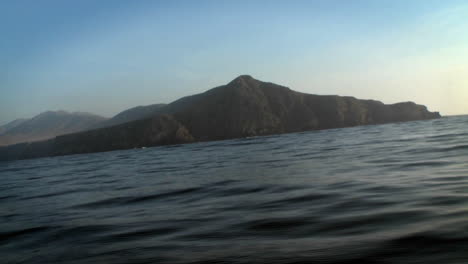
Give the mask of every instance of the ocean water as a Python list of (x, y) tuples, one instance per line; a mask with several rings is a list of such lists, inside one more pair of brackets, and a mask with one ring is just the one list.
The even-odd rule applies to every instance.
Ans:
[(0, 263), (446, 263), (468, 263), (468, 115), (434, 120), (348, 128), (203, 143), (28, 160), (0, 163)]

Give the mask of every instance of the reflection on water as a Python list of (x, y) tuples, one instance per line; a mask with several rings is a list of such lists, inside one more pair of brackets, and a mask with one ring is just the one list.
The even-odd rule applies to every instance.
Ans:
[(465, 263), (468, 259), (468, 135), (468, 116), (387, 125), (370, 126), (194, 144), (0, 163), (0, 254), (3, 263), (442, 263)]

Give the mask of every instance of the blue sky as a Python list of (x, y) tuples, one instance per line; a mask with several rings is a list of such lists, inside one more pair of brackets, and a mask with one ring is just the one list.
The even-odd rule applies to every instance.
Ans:
[(129, 1), (53, 0), (34, 1), (12, 0), (0, 2), (0, 124), (20, 117), (31, 117), (46, 110), (86, 111), (108, 116), (133, 106), (172, 101), (182, 96), (200, 92), (228, 82), (240, 74), (249, 74), (258, 79), (285, 85), (293, 89), (307, 93), (349, 95), (365, 99), (376, 99), (388, 103), (403, 101), (415, 101), (443, 114), (468, 114), (468, 1), (395, 0), (237, 1)]

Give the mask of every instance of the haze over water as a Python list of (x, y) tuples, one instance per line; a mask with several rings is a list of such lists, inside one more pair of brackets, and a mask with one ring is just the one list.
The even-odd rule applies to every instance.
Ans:
[(468, 137), (468, 115), (433, 120), (308, 132), (273, 136), (99, 153), (0, 163), (0, 255), (4, 263), (441, 263), (464, 263), (468, 258)]

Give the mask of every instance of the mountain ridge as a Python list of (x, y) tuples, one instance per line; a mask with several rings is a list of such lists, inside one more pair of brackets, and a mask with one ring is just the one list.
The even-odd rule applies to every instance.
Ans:
[(94, 128), (98, 128), (109, 127), (125, 123), (150, 117), (158, 113), (158, 111), (167, 104), (159, 103), (157, 104), (145, 105), (133, 107), (120, 112), (111, 118), (104, 121), (96, 125)]
[[(167, 105), (159, 106), (156, 112), (150, 117), (113, 126), (59, 136), (47, 141), (0, 148), (0, 159), (13, 159), (95, 152), (151, 146), (237, 138), (256, 136), (365, 125), (439, 118), (440, 114), (436, 112), (429, 112), (425, 106), (410, 102), (405, 102), (387, 105), (379, 101), (371, 100), (360, 100), (353, 97), (344, 97), (333, 95), (314, 95), (294, 91), (287, 87), (268, 82), (259, 81), (248, 75), (241, 75), (227, 84), (213, 88), (201, 93), (181, 98)], [(16, 154), (8, 155), (8, 152)]]
[(5, 124), (0, 126), (0, 135), (15, 127), (28, 120), (29, 119), (23, 118), (18, 118), (20, 119), (16, 119)]
[(83, 112), (69, 112), (61, 110), (56, 111), (49, 111), (43, 112), (29, 119), (24, 119), (18, 124), (16, 124), (0, 134), (0, 145), (9, 145), (17, 143), (36, 141), (48, 139), (60, 135), (86, 130), (98, 123), (107, 119), (105, 118), (94, 114)]

